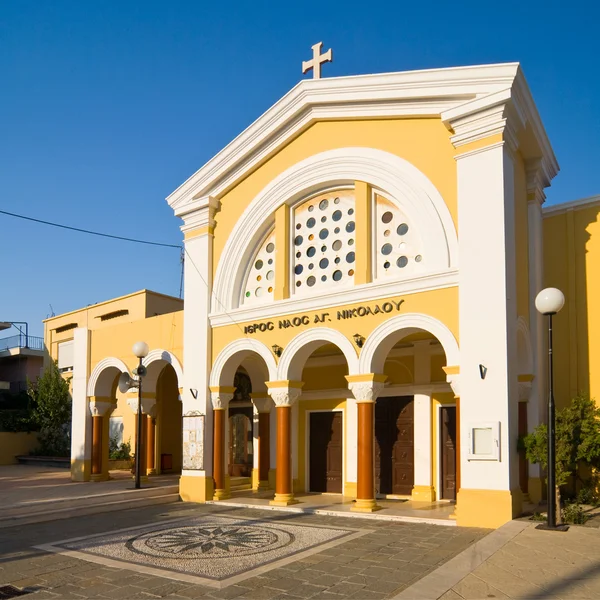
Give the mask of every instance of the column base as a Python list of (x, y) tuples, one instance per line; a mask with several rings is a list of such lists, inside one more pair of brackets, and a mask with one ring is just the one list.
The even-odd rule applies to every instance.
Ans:
[(156, 469), (152, 468), (153, 469), (147, 469), (146, 475), (149, 476), (153, 476), (157, 474)]
[(109, 476), (108, 473), (101, 473), (99, 474), (92, 474), (90, 477), (90, 481), (95, 482), (105, 481), (109, 480)]
[(426, 502), (430, 503), (435, 501), (435, 490), (432, 486), (418, 485), (414, 485), (411, 496), (411, 500), (417, 502)]
[(354, 504), (351, 508), (351, 512), (371, 513), (382, 509), (382, 507), (377, 504), (375, 499), (357, 499)]
[(179, 494), (183, 502), (198, 502), (203, 503), (208, 500), (212, 500), (214, 495), (213, 478), (204, 476), (187, 476), (181, 476), (179, 480)]
[(274, 506), (283, 506), (281, 507), (297, 504), (299, 501), (294, 498), (293, 494), (277, 494), (276, 492), (274, 499), (269, 502), (269, 505)]
[(71, 459), (71, 481), (89, 481), (91, 476), (91, 460), (87, 459)]
[(485, 490), (461, 488), (457, 495), (457, 504), (455, 510), (457, 525), (469, 527), (477, 527), (495, 529), (519, 516), (522, 511), (522, 501), (520, 489), (510, 490)]
[(215, 489), (214, 492), (213, 500), (215, 501), (219, 501), (226, 500), (231, 498), (231, 495), (227, 489)]

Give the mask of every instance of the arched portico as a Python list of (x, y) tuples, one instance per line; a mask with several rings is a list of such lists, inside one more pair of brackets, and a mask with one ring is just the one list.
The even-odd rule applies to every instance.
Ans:
[[(253, 487), (263, 489), (268, 487), (270, 446), (270, 410), (272, 403), (268, 395), (266, 382), (275, 379), (277, 374), (277, 365), (271, 351), (259, 341), (250, 339), (241, 339), (231, 343), (224, 348), (215, 359), (209, 379), (213, 417), (213, 474), (215, 482), (215, 499), (227, 499), (230, 494), (226, 447), (230, 444), (228, 435), (230, 418), (240, 425), (250, 417), (250, 426), (254, 432), (253, 475)], [(248, 408), (249, 404), (235, 400), (235, 407), (229, 405), (236, 391), (236, 373), (240, 379), (246, 378), (250, 380), (252, 402), (258, 413), (258, 428), (254, 427), (253, 411)]]

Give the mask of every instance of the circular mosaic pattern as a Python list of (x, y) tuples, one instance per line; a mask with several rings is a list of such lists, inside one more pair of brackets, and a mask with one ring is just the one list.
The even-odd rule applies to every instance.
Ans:
[(129, 550), (137, 553), (160, 558), (183, 559), (212, 559), (221, 558), (228, 559), (255, 554), (284, 547), (294, 541), (293, 535), (281, 529), (260, 523), (256, 525), (211, 525), (178, 527), (145, 533), (127, 541), (126, 545)]

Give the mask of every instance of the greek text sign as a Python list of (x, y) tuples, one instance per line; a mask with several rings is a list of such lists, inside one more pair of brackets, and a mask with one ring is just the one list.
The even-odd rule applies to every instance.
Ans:
[(381, 313), (388, 313), (399, 312), (404, 300), (390, 300), (380, 304), (368, 305), (363, 305), (350, 309), (342, 309), (330, 312), (317, 313), (313, 316), (305, 315), (300, 315), (293, 317), (280, 319), (276, 321), (268, 321), (246, 325), (244, 328), (244, 334), (253, 334), (261, 332), (272, 331), (276, 329), (285, 329), (329, 322), (333, 320), (345, 320), (364, 317), (370, 315), (375, 315)]

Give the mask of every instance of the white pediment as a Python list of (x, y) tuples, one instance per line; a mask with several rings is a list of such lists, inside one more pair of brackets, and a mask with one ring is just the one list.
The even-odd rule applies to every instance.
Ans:
[(558, 167), (527, 85), (518, 63), (501, 64), (306, 80), (299, 83), (170, 195), (166, 200), (179, 217), (205, 202), (208, 197), (217, 198), (259, 164), (277, 151), (291, 139), (317, 120), (414, 116), (439, 116), (451, 130), (453, 118), (462, 119), (477, 109), (485, 110), (488, 97), (491, 105), (497, 105), (500, 97), (514, 105), (518, 102), (518, 112), (531, 126), (548, 165), (547, 170), (551, 178)]

